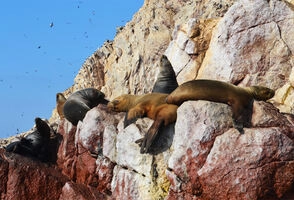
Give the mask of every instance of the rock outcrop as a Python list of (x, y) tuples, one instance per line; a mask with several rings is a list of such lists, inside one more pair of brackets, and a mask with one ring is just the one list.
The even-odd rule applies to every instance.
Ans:
[(123, 126), (124, 113), (111, 113), (102, 104), (89, 111), (82, 122), (75, 127), (65, 120), (59, 121), (55, 111), (49, 121), (59, 123), (57, 131), (63, 138), (59, 148), (56, 165), (51, 165), (19, 156), (0, 151), (0, 199), (166, 199), (170, 200), (177, 199), (294, 199), (294, 56), (294, 1), (290, 0), (245, 0), (165, 1), (145, 0), (144, 5), (125, 26), (119, 30), (113, 41), (108, 41), (86, 60), (75, 80), (74, 85), (64, 92), (66, 96), (79, 89), (93, 87), (102, 90), (110, 100), (124, 93), (141, 94), (150, 92), (157, 77), (160, 57), (163, 53), (168, 57), (175, 71), (179, 84), (189, 80), (203, 78), (215, 79), (233, 83), (240, 86), (261, 85), (274, 89), (277, 94), (268, 102), (254, 102), (251, 122), (252, 127), (244, 129), (244, 134), (240, 134), (233, 126), (230, 107), (226, 105), (207, 101), (187, 101), (179, 107), (177, 121), (162, 133), (152, 148), (157, 150), (155, 154), (140, 154), (140, 147), (134, 142), (143, 137), (152, 123), (151, 119), (143, 118), (125, 128)]

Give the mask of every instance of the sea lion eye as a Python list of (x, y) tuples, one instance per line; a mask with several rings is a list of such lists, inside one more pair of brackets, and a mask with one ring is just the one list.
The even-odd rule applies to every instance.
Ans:
[(116, 105), (117, 103), (118, 105), (120, 101), (116, 99), (111, 102)]

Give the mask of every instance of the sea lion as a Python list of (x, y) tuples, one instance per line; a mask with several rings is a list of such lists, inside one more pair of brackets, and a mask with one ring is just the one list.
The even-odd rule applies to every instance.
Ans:
[(7, 152), (11, 152), (19, 154), (24, 156), (36, 158), (44, 162), (51, 161), (52, 153), (53, 149), (50, 149), (50, 135), (51, 129), (47, 123), (47, 122), (39, 118), (35, 118), (36, 130), (35, 130), (31, 133), (25, 137), (20, 139), (20, 141), (13, 142), (8, 145), (7, 144), (6, 150)]
[(171, 104), (166, 104), (165, 100), (168, 94), (156, 93), (149, 93), (151, 94), (139, 95), (132, 95), (128, 94), (122, 95), (109, 102), (107, 106), (111, 110), (117, 112), (128, 112), (127, 120), (139, 119), (137, 118), (147, 117), (154, 120), (153, 124), (151, 126), (143, 139), (138, 141), (142, 142), (140, 152), (143, 153), (147, 153), (151, 145), (158, 133), (159, 128), (162, 126), (166, 126), (176, 121), (177, 115), (177, 110), (178, 106)]
[(108, 100), (104, 99), (105, 95), (100, 91), (94, 88), (88, 88), (77, 91), (69, 96), (65, 103), (64, 102), (63, 111), (64, 117), (69, 121), (75, 126), (77, 125), (80, 120), (82, 121), (88, 111), (99, 104), (107, 104)]
[(178, 84), (175, 73), (171, 64), (167, 57), (164, 55), (163, 54), (160, 60), (160, 71), (158, 75), (157, 79), (153, 87), (152, 93), (164, 93), (168, 94), (175, 90), (178, 86)]
[(61, 120), (62, 118), (63, 120), (64, 116), (63, 110), (64, 104), (66, 101), (66, 100), (65, 96), (61, 93), (57, 93), (56, 96), (56, 106), (58, 114), (60, 117)]
[[(155, 83), (152, 90), (152, 93), (161, 93), (168, 94), (175, 90), (178, 86), (178, 85), (175, 73), (171, 64), (167, 57), (164, 55), (162, 55), (160, 61), (160, 67), (159, 69), (160, 71), (158, 75)], [(135, 122), (135, 118), (134, 120), (127, 120), (127, 118), (128, 112), (126, 112), (124, 124), (124, 127), (126, 127), (130, 124)]]
[(268, 88), (260, 86), (242, 87), (236, 86), (232, 84), (220, 81), (212, 80), (199, 79), (186, 82), (181, 85), (170, 94), (166, 97), (166, 103), (170, 104), (181, 105), (184, 101), (191, 100), (206, 100), (230, 105), (232, 108), (233, 118), (235, 127), (242, 133), (244, 125), (247, 126), (248, 120), (248, 115), (252, 114), (252, 108), (253, 100), (259, 100), (265, 101), (273, 97), (275, 93), (274, 91)]

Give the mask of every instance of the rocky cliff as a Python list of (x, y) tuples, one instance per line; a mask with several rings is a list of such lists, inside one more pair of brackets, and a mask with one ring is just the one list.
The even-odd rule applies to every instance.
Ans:
[(113, 41), (108, 41), (86, 60), (75, 79), (74, 85), (63, 93), (67, 96), (76, 90), (88, 87), (94, 87), (103, 91), (110, 100), (123, 93), (142, 94), (150, 92), (158, 74), (160, 57), (163, 53), (168, 57), (176, 73), (179, 84), (192, 79), (201, 78), (215, 79), (233, 83), (240, 86), (261, 85), (274, 89), (277, 94), (268, 102), (253, 102), (252, 127), (244, 129), (244, 134), (240, 134), (232, 125), (231, 110), (227, 105), (205, 101), (187, 101), (179, 107), (177, 120), (174, 126), (168, 127), (153, 146), (156, 154), (140, 154), (140, 147), (134, 142), (145, 134), (152, 121), (146, 117), (123, 129), (123, 113), (110, 113), (102, 104), (89, 111), (83, 121), (75, 127), (65, 120), (58, 120), (55, 110), (50, 121), (58, 123), (57, 131), (62, 137), (56, 165), (46, 164), (16, 155), (0, 151), (0, 189), (1, 199), (169, 199), (294, 199), (294, 63), (294, 1), (262, 0), (229, 0), (181, 1), (171, 0), (165, 1), (145, 0), (144, 5), (124, 27), (119, 29)]

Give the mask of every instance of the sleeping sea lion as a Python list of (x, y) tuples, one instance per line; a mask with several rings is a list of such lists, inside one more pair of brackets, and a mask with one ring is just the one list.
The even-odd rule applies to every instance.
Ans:
[[(160, 60), (160, 67), (159, 69), (160, 71), (158, 75), (155, 83), (152, 90), (152, 93), (160, 93), (169, 94), (173, 91), (178, 87), (178, 85), (175, 73), (171, 64), (167, 57), (164, 55), (163, 54)], [(135, 119), (131, 120), (127, 120), (127, 118), (128, 112), (126, 112), (124, 123), (124, 127), (126, 127), (130, 124), (135, 122)]]
[(57, 153), (56, 149), (51, 149), (51, 143), (56, 141), (50, 141), (51, 129), (47, 123), (47, 122), (39, 118), (35, 118), (36, 130), (34, 130), (34, 131), (25, 137), (20, 139), (20, 141), (13, 142), (8, 145), (7, 144), (6, 150), (7, 152), (11, 152), (19, 154), (27, 157), (31, 157), (35, 158), (44, 162), (50, 161), (55, 162), (56, 160), (55, 161), (50, 158), (55, 157), (51, 154)]
[(177, 117), (177, 110), (178, 106), (171, 104), (166, 104), (165, 100), (168, 94), (156, 93), (149, 93), (151, 94), (139, 95), (132, 95), (128, 94), (122, 95), (109, 102), (107, 106), (110, 110), (117, 112), (128, 112), (127, 120), (139, 119), (137, 118), (147, 117), (154, 120), (153, 124), (151, 126), (142, 141), (140, 153), (147, 153), (151, 145), (158, 133), (159, 128), (162, 126), (166, 126), (171, 123), (175, 122)]
[(82, 121), (88, 111), (99, 104), (107, 104), (108, 100), (104, 99), (105, 95), (100, 91), (94, 88), (85, 88), (87, 89), (80, 90), (70, 95), (66, 101), (63, 106), (63, 114), (65, 118), (69, 121), (75, 126), (77, 125), (80, 120)]
[(167, 57), (164, 55), (163, 54), (160, 60), (160, 71), (158, 75), (157, 79), (153, 87), (152, 93), (164, 93), (168, 94), (175, 90), (178, 86), (178, 85), (175, 73), (171, 64)]
[(166, 97), (166, 103), (170, 104), (181, 105), (184, 101), (193, 100), (206, 100), (230, 105), (232, 108), (233, 118), (235, 127), (242, 133), (244, 125), (248, 126), (247, 125), (248, 121), (248, 115), (252, 114), (252, 108), (253, 100), (259, 100), (265, 101), (273, 97), (275, 93), (274, 91), (268, 88), (260, 86), (242, 87), (236, 86), (232, 84), (220, 81), (212, 80), (204, 80), (199, 79), (186, 82), (181, 85), (170, 94)]

